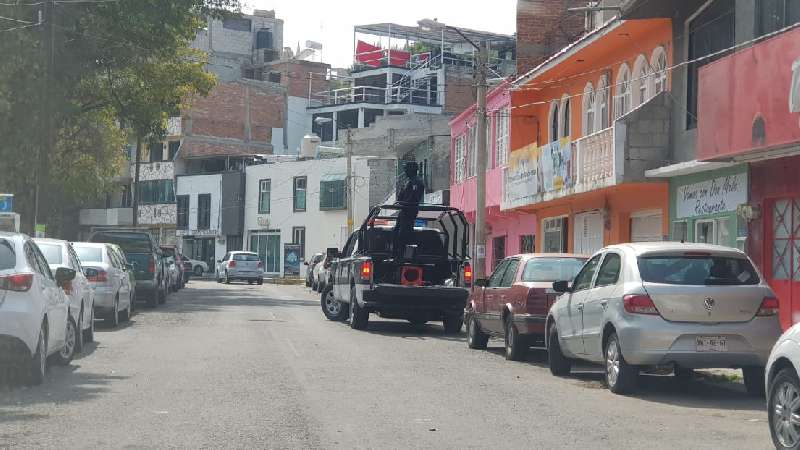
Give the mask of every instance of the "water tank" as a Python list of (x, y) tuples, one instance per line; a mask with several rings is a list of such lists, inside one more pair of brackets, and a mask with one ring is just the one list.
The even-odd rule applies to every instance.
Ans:
[(300, 152), (300, 158), (314, 158), (316, 155), (321, 141), (320, 137), (315, 134), (308, 134), (303, 137)]

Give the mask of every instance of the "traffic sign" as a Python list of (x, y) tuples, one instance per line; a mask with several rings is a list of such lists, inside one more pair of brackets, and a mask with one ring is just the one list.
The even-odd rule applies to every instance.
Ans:
[(8, 213), (13, 212), (13, 202), (14, 194), (0, 194), (0, 213)]

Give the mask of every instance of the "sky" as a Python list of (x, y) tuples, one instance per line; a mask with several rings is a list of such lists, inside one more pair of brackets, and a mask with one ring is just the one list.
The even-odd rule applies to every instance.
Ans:
[(379, 0), (244, 0), (245, 12), (250, 12), (254, 9), (276, 10), (276, 17), (284, 19), (284, 46), (295, 50), (298, 42), (303, 46), (307, 40), (323, 43), (322, 59), (334, 67), (347, 67), (351, 65), (353, 56), (353, 26), (358, 25), (386, 22), (415, 26), (418, 20), (425, 18), (436, 19), (450, 25), (511, 35), (516, 31), (516, 0), (495, 0), (488, 2), (473, 0), (401, 0), (397, 1)]

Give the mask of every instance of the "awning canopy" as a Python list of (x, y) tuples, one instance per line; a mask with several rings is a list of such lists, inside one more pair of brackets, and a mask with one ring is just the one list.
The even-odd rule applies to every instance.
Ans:
[[(354, 27), (354, 32), (378, 36), (409, 40), (416, 42), (423, 42), (440, 45), (444, 35), (445, 42), (450, 43), (463, 42), (464, 40), (458, 33), (446, 27), (443, 34), (442, 29), (424, 29), (418, 26), (408, 26), (390, 23), (376, 23), (378, 24), (359, 25)], [(511, 44), (515, 42), (514, 36), (458, 27), (459, 30), (468, 38), (474, 42), (478, 42), (485, 41), (493, 43), (506, 43)]]
[(726, 162), (708, 162), (692, 160), (645, 171), (646, 178), (669, 178), (677, 176), (687, 175), (709, 171), (730, 167), (736, 165), (736, 163)]

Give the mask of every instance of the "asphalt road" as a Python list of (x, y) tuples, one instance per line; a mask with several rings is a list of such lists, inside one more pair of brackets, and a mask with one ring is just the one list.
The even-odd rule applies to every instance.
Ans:
[(100, 328), (90, 351), (67, 367), (53, 367), (42, 387), (0, 387), (0, 448), (459, 448), (607, 448), (611, 449), (674, 448), (745, 449), (771, 448), (763, 402), (747, 397), (740, 385), (697, 381), (684, 393), (667, 377), (646, 377), (638, 394), (628, 397), (613, 395), (602, 386), (600, 373), (593, 367), (566, 378), (551, 377), (542, 354), (536, 352), (525, 362), (515, 363), (504, 360), (500, 342), (491, 342), (489, 351), (469, 351), (462, 336), (445, 336), (439, 323), (415, 332), (407, 323), (371, 319), (369, 331), (353, 331), (345, 324), (326, 321), (321, 313), (317, 295), (299, 286), (224, 285), (193, 280), (187, 288), (170, 297), (167, 306), (154, 310), (142, 309), (127, 326), (114, 330)]

